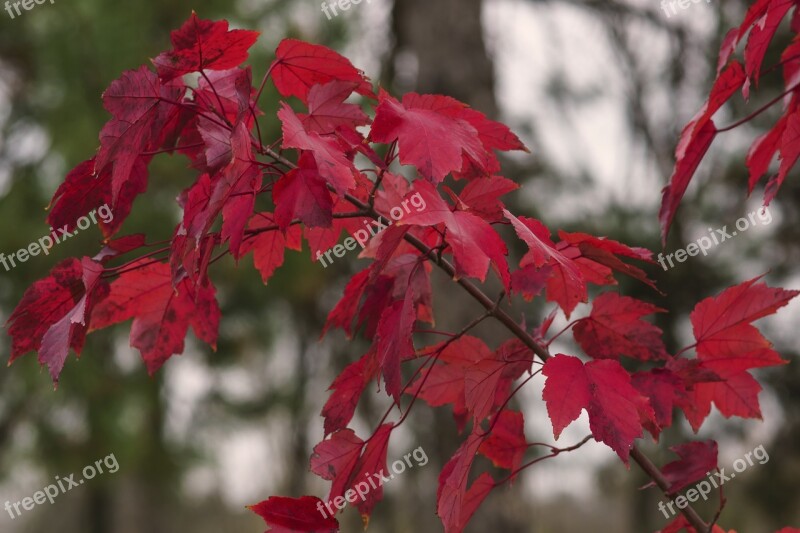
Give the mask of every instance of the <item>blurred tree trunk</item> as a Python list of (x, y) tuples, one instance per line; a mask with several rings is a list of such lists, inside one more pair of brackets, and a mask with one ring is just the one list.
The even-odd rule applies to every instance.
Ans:
[(411, 90), (423, 93), (446, 94), (464, 102), (492, 117), (497, 117), (498, 111), (495, 95), (495, 80), (493, 64), (488, 55), (483, 37), (482, 14), (483, 0), (397, 0), (394, 6), (392, 17), (392, 29), (395, 41), (385, 68), (384, 77), (398, 94)]

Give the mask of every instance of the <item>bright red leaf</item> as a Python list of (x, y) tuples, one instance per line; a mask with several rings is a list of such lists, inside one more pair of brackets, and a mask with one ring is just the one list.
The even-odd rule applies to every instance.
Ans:
[(283, 39), (276, 51), (276, 57), (270, 68), (274, 85), (283, 96), (295, 96), (306, 102), (310, 91), (313, 86), (335, 81), (351, 82), (357, 84), (357, 92), (366, 96), (373, 96), (371, 84), (361, 71), (355, 68), (350, 61), (339, 54), (323, 46), (308, 43), (292, 39)]
[(547, 378), (544, 389), (543, 396), (553, 427), (555, 438), (586, 409), (589, 416), (590, 428), (595, 439), (605, 443), (615, 451), (626, 464), (634, 440), (642, 436), (642, 427), (639, 410), (646, 401), (631, 384), (630, 376), (618, 362), (613, 360), (592, 361), (584, 365), (577, 357), (559, 354), (545, 362), (543, 373)]

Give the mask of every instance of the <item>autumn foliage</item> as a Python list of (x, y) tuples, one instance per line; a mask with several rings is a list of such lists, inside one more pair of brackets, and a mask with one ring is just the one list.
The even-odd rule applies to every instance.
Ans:
[[(550, 230), (542, 221), (509, 212), (501, 198), (519, 186), (501, 175), (497, 152), (528, 150), (507, 127), (449, 97), (410, 93), (398, 99), (379, 89), (345, 58), (327, 48), (290, 39), (282, 41), (261, 83), (254, 86), (250, 67), (242, 66), (258, 33), (228, 28), (228, 23), (192, 17), (172, 35), (172, 48), (153, 59), (155, 71), (145, 66), (123, 73), (102, 96), (111, 118), (101, 131), (98, 153), (75, 167), (54, 194), (47, 222), (71, 228), (88, 210), (107, 203), (116, 213), (112, 223), (100, 227), (106, 239), (97, 256), (65, 260), (29, 289), (8, 322), (13, 342), (11, 361), (34, 350), (56, 384), (71, 349), (80, 355), (87, 333), (132, 320), (130, 338), (151, 374), (183, 349), (188, 329), (214, 349), (221, 316), (208, 266), (226, 256), (251, 258), (266, 284), (283, 263), (286, 251), (308, 248), (311, 259), (375, 219), (389, 220), (391, 208), (418, 194), (426, 209), (409, 214), (374, 237), (361, 255), (372, 262), (351, 278), (325, 327), (370, 340), (370, 348), (338, 373), (322, 411), (326, 438), (314, 448), (309, 468), (332, 485), (325, 501), (344, 495), (360, 479), (385, 471), (389, 439), (416, 404), (448, 408), (463, 434), (463, 442), (439, 475), (437, 510), (447, 532), (461, 532), (486, 496), (543, 458), (569, 451), (592, 440), (608, 445), (627, 465), (631, 458), (647, 470), (652, 464), (634, 445), (649, 432), (653, 439), (673, 423), (677, 407), (697, 432), (714, 406), (726, 417), (760, 418), (759, 385), (750, 371), (786, 363), (753, 324), (787, 304), (799, 292), (769, 287), (758, 277), (698, 302), (690, 316), (695, 342), (672, 355), (663, 344), (661, 330), (647, 318), (666, 309), (606, 289), (590, 302), (590, 287), (614, 287), (623, 275), (658, 289), (643, 269), (652, 263), (650, 251), (589, 234)], [(717, 131), (710, 116), (738, 89), (756, 83), (764, 47), (747, 42), (745, 68), (734, 61), (722, 69), (707, 105), (684, 131), (672, 183), (666, 190), (661, 217), (665, 233), (693, 172)], [(185, 157), (197, 175), (177, 200), (183, 214), (168, 243), (154, 245), (143, 235), (117, 236), (122, 224), (149, 183), (148, 166), (159, 153)], [(524, 413), (509, 407), (515, 394), (540, 372), (546, 377), (543, 399), (556, 438), (586, 410), (592, 436), (569, 448), (550, 447), (543, 457), (525, 437)], [(435, 311), (431, 277), (438, 268), (471, 296), (481, 310), (472, 322), (433, 345), (419, 346), (414, 337), (419, 323), (433, 324)], [(339, 530), (336, 518), (318, 512), (319, 496), (272, 497), (252, 507), (274, 531), (330, 532)], [(716, 466), (716, 442), (712, 450), (686, 466), (686, 456), (650, 476), (667, 495), (701, 478)], [(503, 288), (504, 298), (541, 299), (554, 304), (551, 316), (534, 327), (509, 316), (502, 299), (489, 299), (480, 286), (490, 277)], [(768, 201), (800, 153), (784, 133), (770, 133), (747, 159), (752, 171), (762, 169), (764, 158), (781, 149), (781, 173), (770, 182)], [(725, 41), (731, 50), (752, 25), (759, 40), (769, 40), (774, 23), (795, 3), (772, 1), (754, 4), (744, 25)], [(377, 382), (393, 404), (369, 435), (358, 436), (349, 426), (362, 394), (375, 394)], [(569, 323), (583, 354), (549, 354), (550, 327), (557, 311), (569, 318), (586, 302), (589, 313)], [(495, 348), (469, 333), (483, 320), (494, 320), (507, 330), (508, 340)], [(285, 99), (277, 109), (261, 111), (257, 101), (269, 81)], [(384, 494), (376, 489), (355, 504), (366, 521)], [(707, 527), (688, 511), (663, 531)], [(280, 122), (282, 138), (262, 140), (259, 119)], [(476, 473), (473, 463), (479, 453), (491, 461), (496, 470)], [(515, 238), (528, 250), (520, 260), (508, 258)], [(775, 128), (792, 132), (796, 119), (793, 113)], [(793, 78), (800, 64), (793, 60), (784, 65)]]

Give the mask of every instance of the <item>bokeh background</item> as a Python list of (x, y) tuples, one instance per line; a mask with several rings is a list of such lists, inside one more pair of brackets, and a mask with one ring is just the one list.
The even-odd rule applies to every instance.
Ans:
[[(99, 95), (112, 80), (169, 47), (169, 34), (195, 9), (202, 18), (228, 18), (234, 26), (262, 31), (251, 57), (255, 80), (263, 75), (281, 38), (295, 37), (334, 47), (394, 94), (413, 91), (451, 95), (506, 123), (522, 136), (533, 152), (505, 160), (505, 174), (524, 185), (510, 200), (515, 212), (543, 219), (550, 227), (583, 230), (659, 250), (656, 213), (679, 131), (702, 103), (712, 80), (721, 35), (740, 21), (749, 1), (701, 2), (668, 17), (655, 0), (366, 0), (328, 21), (317, 0), (233, 0), (112, 2), (96, 0), (54, 0), (12, 19), (0, 11), (0, 251), (10, 253), (48, 233), (44, 208), (67, 171), (96, 150), (98, 132), (107, 118)], [(320, 413), (332, 377), (366, 348), (336, 332), (318, 342), (320, 329), (348, 278), (365, 264), (351, 256), (324, 270), (306, 252), (289, 255), (287, 264), (265, 288), (249, 260), (216, 264), (212, 274), (218, 285), (224, 318), (216, 354), (189, 337), (185, 355), (174, 358), (152, 379), (128, 345), (128, 327), (91, 335), (82, 359), (69, 358), (57, 392), (32, 353), (0, 371), (0, 507), (113, 453), (121, 464), (118, 473), (104, 475), (14, 520), (0, 511), (0, 532), (171, 533), (261, 532), (264, 522), (244, 508), (271, 495), (325, 494), (326, 485), (308, 472), (308, 456), (323, 434)], [(655, 490), (638, 490), (647, 481), (635, 466), (628, 471), (605, 446), (591, 445), (527, 470), (512, 487), (493, 492), (467, 531), (563, 533), (591, 530), (612, 533), (652, 532), (665, 525)], [(710, 417), (699, 436), (719, 439), (722, 467), (763, 443), (771, 461), (753, 467), (724, 488), (730, 503), (721, 523), (742, 533), (769, 533), (784, 525), (800, 526), (800, 347), (797, 330), (800, 308), (796, 303), (760, 325), (792, 364), (761, 373), (764, 421)], [(672, 311), (658, 318), (672, 349), (688, 343), (688, 313), (698, 300), (767, 270), (770, 283), (800, 288), (800, 180), (789, 178), (772, 208), (773, 220), (665, 273), (657, 265), (649, 271), (668, 295), (661, 297), (641, 285), (625, 282), (622, 290)], [(459, 444), (450, 414), (420, 406), (391, 442), (390, 459), (423, 445), (431, 462), (392, 481), (369, 527), (374, 532), (441, 532), (435, 513), (436, 475)], [(759, 190), (747, 200), (744, 158), (749, 141), (775, 118), (768, 113), (744, 128), (719, 137), (680, 210), (667, 250), (673, 251), (759, 207)], [(154, 161), (148, 193), (137, 201), (124, 233), (145, 232), (154, 240), (169, 237), (179, 216), (174, 199), (192, 176), (181, 159), (163, 156)], [(94, 254), (101, 236), (96, 227), (9, 272), (0, 270), (0, 316), (4, 323), (27, 287), (65, 257)], [(458, 328), (480, 311), (441, 277), (435, 278), (438, 326)], [(541, 382), (533, 382), (520, 397), (530, 440), (553, 441), (541, 397)], [(765, 77), (749, 108), (739, 101), (722, 112), (725, 124), (782, 91), (778, 73)], [(665, 447), (691, 437), (682, 420), (663, 435), (661, 447), (644, 446), (660, 465), (673, 459)], [(279, 132), (274, 91), (262, 99), (262, 132), (272, 138)], [(356, 428), (374, 427), (380, 402), (367, 399), (355, 418)], [(558, 441), (570, 445), (588, 432), (585, 418)], [(360, 518), (349, 509), (342, 520), (344, 531), (361, 531)], [(503, 339), (501, 329), (487, 324), (478, 332), (495, 345)], [(529, 305), (515, 310), (540, 320), (550, 309)], [(553, 349), (569, 353), (573, 345), (564, 337)], [(781, 45), (767, 55), (765, 66), (775, 64)], [(2, 334), (0, 350), (8, 356), (9, 338)], [(706, 517), (714, 515), (711, 504), (698, 506)], [(784, 27), (777, 40), (791, 38)]]

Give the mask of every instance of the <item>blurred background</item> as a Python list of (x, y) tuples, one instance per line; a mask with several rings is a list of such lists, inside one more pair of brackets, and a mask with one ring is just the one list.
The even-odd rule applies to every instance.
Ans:
[[(317, 0), (139, 1), (132, 5), (98, 0), (54, 0), (13, 18), (0, 11), (0, 252), (10, 253), (48, 233), (44, 208), (68, 170), (93, 154), (106, 115), (99, 95), (113, 79), (169, 48), (169, 34), (195, 9), (202, 18), (226, 18), (235, 26), (263, 32), (250, 58), (256, 80), (263, 75), (281, 38), (294, 37), (334, 47), (395, 95), (409, 91), (448, 94), (513, 127), (533, 152), (505, 160), (505, 175), (524, 185), (510, 200), (514, 212), (543, 219), (551, 228), (586, 231), (659, 251), (657, 216), (661, 188), (670, 176), (677, 134), (704, 101), (713, 78), (720, 38), (741, 20), (749, 1), (699, 2), (668, 16), (655, 0), (370, 0), (328, 19)], [(250, 260), (217, 263), (212, 271), (224, 311), (219, 348), (216, 354), (189, 337), (185, 355), (172, 358), (152, 380), (128, 342), (129, 326), (93, 334), (79, 362), (71, 354), (56, 392), (32, 353), (0, 371), (0, 504), (14, 502), (113, 453), (121, 466), (14, 520), (0, 509), (0, 531), (7, 533), (58, 531), (81, 533), (261, 532), (264, 522), (244, 508), (273, 495), (325, 494), (327, 485), (307, 471), (310, 451), (322, 437), (321, 411), (332, 378), (366, 349), (362, 340), (348, 342), (338, 330), (317, 341), (325, 319), (349, 277), (367, 263), (352, 257), (325, 270), (309, 260), (307, 250), (289, 255), (286, 266), (264, 287)], [(640, 533), (664, 527), (657, 491), (638, 489), (648, 481), (634, 465), (629, 472), (606, 446), (592, 444), (527, 470), (513, 485), (491, 494), (466, 531)], [(759, 325), (791, 364), (759, 373), (764, 421), (710, 417), (699, 436), (718, 439), (723, 468), (762, 443), (771, 458), (724, 486), (729, 503), (720, 523), (741, 533), (770, 533), (785, 525), (800, 525), (800, 343), (796, 335), (800, 305), (795, 304)], [(689, 343), (688, 313), (698, 300), (765, 271), (771, 284), (800, 288), (800, 181), (789, 178), (771, 209), (774, 219), (666, 272), (654, 265), (648, 272), (668, 295), (662, 297), (639, 284), (624, 282), (622, 291), (672, 311), (657, 318), (673, 350)], [(368, 528), (376, 532), (441, 532), (435, 512), (436, 475), (460, 443), (450, 414), (420, 405), (389, 446), (390, 461), (422, 445), (431, 462), (392, 481)], [(758, 208), (761, 190), (747, 200), (744, 158), (749, 143), (776, 118), (768, 112), (753, 123), (719, 137), (689, 190), (666, 248), (670, 252)], [(169, 238), (179, 217), (174, 199), (193, 177), (182, 158), (155, 159), (147, 197), (139, 199), (122, 233), (146, 232), (152, 241)], [(95, 254), (101, 235), (96, 227), (9, 272), (0, 270), (0, 314), (4, 323), (26, 288), (65, 257)], [(480, 312), (476, 306), (436, 273), (437, 328), (458, 329)], [(541, 397), (541, 381), (533, 381), (519, 397), (529, 440), (553, 442)], [(765, 77), (751, 102), (726, 108), (717, 124), (727, 124), (782, 91), (778, 72)], [(666, 447), (692, 437), (683, 419), (662, 436), (659, 448), (645, 442), (645, 450), (661, 465), (674, 459)], [(375, 426), (382, 403), (366, 394), (353, 424), (357, 430)], [(262, 130), (268, 139), (279, 134), (274, 91), (262, 98)], [(563, 434), (558, 444), (571, 445), (589, 432), (584, 417)], [(495, 347), (505, 338), (502, 329), (487, 322), (476, 332)], [(540, 320), (551, 308), (521, 304), (514, 311)], [(342, 518), (343, 531), (361, 531), (360, 519), (352, 508)], [(552, 349), (569, 354), (573, 346), (565, 335)], [(782, 45), (768, 53), (765, 68), (777, 62)], [(716, 502), (698, 506), (705, 517), (713, 516)], [(3, 334), (0, 348), (8, 355), (10, 339)], [(788, 27), (775, 40), (788, 42)]]

